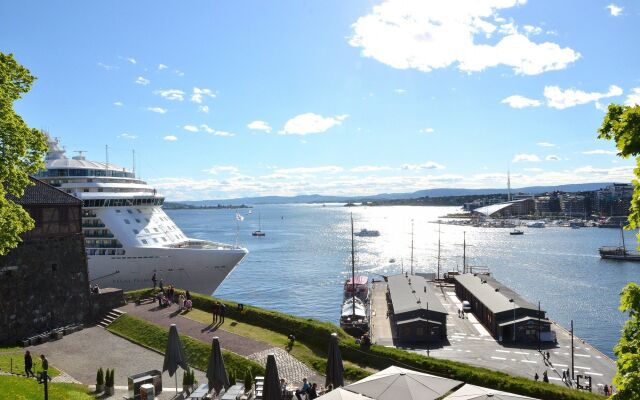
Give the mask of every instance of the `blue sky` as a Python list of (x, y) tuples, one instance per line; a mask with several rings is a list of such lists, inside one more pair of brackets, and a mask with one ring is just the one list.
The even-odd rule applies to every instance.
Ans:
[(31, 126), (45, 129), (59, 138), (68, 151), (86, 150), (90, 159), (105, 160), (105, 145), (110, 145), (110, 161), (131, 168), (131, 150), (135, 148), (137, 172), (171, 199), (204, 199), (259, 195), (330, 194), (369, 194), (441, 187), (505, 187), (508, 168), (514, 187), (582, 182), (629, 181), (634, 163), (616, 158), (613, 144), (595, 139), (608, 103), (640, 103), (640, 54), (636, 51), (640, 28), (640, 5), (631, 1), (583, 1), (461, 0), (455, 1), (235, 1), (231, 2), (195, 1), (25, 1), (0, 3), (0, 51), (11, 53), (38, 78), (32, 90), (15, 107)]

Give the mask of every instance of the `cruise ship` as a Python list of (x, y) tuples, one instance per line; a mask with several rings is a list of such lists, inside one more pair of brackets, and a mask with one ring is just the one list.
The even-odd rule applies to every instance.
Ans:
[(140, 179), (131, 171), (113, 164), (87, 160), (82, 154), (68, 159), (57, 138), (48, 137), (49, 150), (45, 159), (46, 169), (36, 174), (37, 178), (82, 200), (82, 226), (84, 235), (90, 282), (101, 287), (113, 287), (131, 290), (153, 286), (152, 279), (155, 273), (158, 284), (162, 278), (165, 286), (171, 284), (179, 288), (209, 295), (213, 293), (226, 277), (249, 252), (240, 246), (188, 238), (162, 209), (164, 198), (152, 187)]

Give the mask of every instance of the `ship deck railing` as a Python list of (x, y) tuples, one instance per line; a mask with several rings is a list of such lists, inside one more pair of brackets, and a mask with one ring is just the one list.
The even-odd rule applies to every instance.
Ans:
[(239, 249), (240, 247), (232, 245), (210, 241), (206, 241), (190, 240), (191, 241), (167, 245), (166, 247), (172, 248), (193, 249), (209, 249), (228, 250)]

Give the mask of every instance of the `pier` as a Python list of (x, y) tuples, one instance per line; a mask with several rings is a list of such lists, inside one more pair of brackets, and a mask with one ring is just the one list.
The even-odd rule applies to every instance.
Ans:
[[(550, 383), (576, 387), (577, 375), (592, 377), (592, 391), (601, 393), (603, 385), (611, 385), (616, 369), (614, 361), (584, 341), (574, 335), (574, 375), (571, 383), (562, 380), (563, 371), (571, 370), (571, 335), (569, 331), (554, 321), (548, 320), (551, 331), (555, 332), (557, 343), (544, 342), (539, 353), (537, 343), (500, 341), (492, 335), (482, 322), (472, 313), (466, 313), (464, 319), (460, 318), (458, 312), (462, 307), (462, 299), (457, 296), (454, 284), (429, 282), (430, 289), (446, 311), (446, 339), (436, 343), (408, 343), (401, 340), (395, 333), (396, 317), (389, 307), (386, 297), (388, 286), (386, 281), (378, 281), (373, 284), (371, 300), (371, 335), (374, 343), (391, 347), (396, 347), (433, 357), (457, 361), (504, 372), (513, 375), (518, 375), (533, 379), (536, 372), (542, 381), (543, 371), (547, 372)], [(543, 356), (547, 352), (551, 353), (548, 363)]]

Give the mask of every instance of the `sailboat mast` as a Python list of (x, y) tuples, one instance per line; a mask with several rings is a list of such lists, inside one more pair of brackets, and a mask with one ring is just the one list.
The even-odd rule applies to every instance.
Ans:
[(414, 255), (414, 223), (412, 219), (411, 243), (411, 252), (410, 269), (411, 275), (413, 275), (413, 271)]
[(437, 267), (437, 280), (441, 279), (440, 278), (440, 263), (441, 257), (440, 259), (441, 253), (441, 224), (439, 220), (438, 222), (438, 248)]
[(463, 273), (466, 273), (466, 231), (463, 231)]
[(620, 230), (622, 242), (623, 249), (624, 251), (625, 256), (626, 254), (626, 248), (624, 236), (624, 232), (622, 224), (620, 224)]
[(353, 217), (351, 213), (351, 256), (352, 278), (352, 283), (351, 287), (352, 291), (352, 316), (356, 316), (355, 305), (355, 261), (354, 238), (354, 230)]

